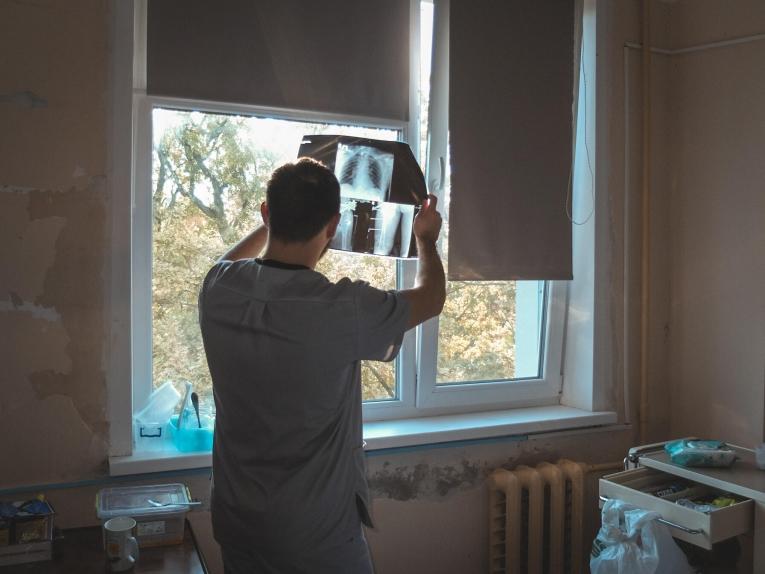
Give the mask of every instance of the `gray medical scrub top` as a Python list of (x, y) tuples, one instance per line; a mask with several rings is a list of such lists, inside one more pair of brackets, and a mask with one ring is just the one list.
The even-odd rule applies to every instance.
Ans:
[(409, 317), (409, 303), (396, 292), (379, 291), (364, 282), (345, 279), (335, 283), (309, 268), (249, 259), (218, 262), (206, 276), (199, 298), (200, 323), (211, 376), (216, 407), (213, 465), (212, 510), (215, 537), (221, 544), (243, 548), (256, 548), (283, 556), (341, 544), (359, 534), (359, 518), (371, 526), (362, 442), (360, 359), (391, 361), (399, 350)]

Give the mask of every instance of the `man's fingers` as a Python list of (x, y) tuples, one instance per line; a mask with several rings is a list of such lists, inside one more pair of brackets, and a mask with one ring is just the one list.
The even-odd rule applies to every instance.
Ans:
[(428, 211), (435, 210), (438, 200), (436, 196), (430, 193), (427, 198), (426, 202), (424, 202), (422, 207), (422, 211)]

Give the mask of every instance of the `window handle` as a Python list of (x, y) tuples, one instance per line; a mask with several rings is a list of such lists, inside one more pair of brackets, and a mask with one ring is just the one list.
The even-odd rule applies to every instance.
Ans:
[(443, 189), (445, 181), (446, 173), (445, 158), (440, 155), (439, 160), (439, 178), (430, 180), (429, 192), (436, 196), (440, 198), (440, 193)]

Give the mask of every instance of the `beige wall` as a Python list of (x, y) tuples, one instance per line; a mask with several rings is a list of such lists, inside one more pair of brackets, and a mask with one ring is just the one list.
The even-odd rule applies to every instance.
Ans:
[[(763, 440), (765, 393), (765, 166), (765, 41), (761, 41), (685, 54), (652, 54), (651, 72), (650, 299), (647, 441), (692, 435), (719, 438), (750, 447)], [(609, 155), (609, 197), (616, 209), (614, 236), (629, 253), (625, 283), (627, 293), (625, 358), (634, 417), (639, 399), (640, 235), (640, 196), (642, 166), (642, 53), (629, 49), (627, 79), (618, 77), (624, 70), (617, 64), (624, 39), (641, 43), (639, 2), (627, 4), (601, 3), (600, 16), (606, 15), (613, 73), (610, 84), (601, 87), (612, 107), (607, 129), (610, 138), (600, 156)], [(651, 46), (678, 49), (765, 32), (765, 4), (755, 1), (686, 0), (674, 2), (652, 2)], [(629, 108), (625, 123), (619, 101), (626, 83)], [(624, 234), (621, 238), (618, 215), (624, 215)], [(622, 160), (629, 176), (623, 183)], [(613, 191), (622, 188), (623, 197)]]
[[(106, 170), (107, 21), (105, 1), (80, 0), (73, 2), (0, 3), (2, 71), (0, 75), (0, 154), (0, 401), (0, 448), (3, 485), (56, 482), (104, 474), (108, 432), (104, 367), (104, 262), (107, 249), (105, 176)], [(26, 91), (45, 102), (35, 103)]]
[[(750, 447), (764, 440), (765, 398), (765, 40), (750, 43), (672, 56), (672, 70), (668, 93), (671, 107), (671, 188), (670, 299), (671, 303), (669, 372), (672, 392), (672, 434), (717, 437)], [(719, 2), (686, 0), (672, 5), (672, 47), (680, 48), (747, 35), (765, 33), (765, 3), (754, 1)]]

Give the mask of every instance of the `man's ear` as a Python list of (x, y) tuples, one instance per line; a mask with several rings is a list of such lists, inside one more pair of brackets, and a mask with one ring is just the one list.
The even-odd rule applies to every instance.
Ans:
[(268, 206), (266, 202), (262, 202), (260, 208), (260, 210), (263, 222), (266, 228), (269, 228), (269, 220), (270, 216), (268, 208)]
[(327, 239), (331, 239), (335, 236), (340, 219), (340, 214), (338, 213), (333, 216), (327, 226), (327, 236), (326, 234)]

